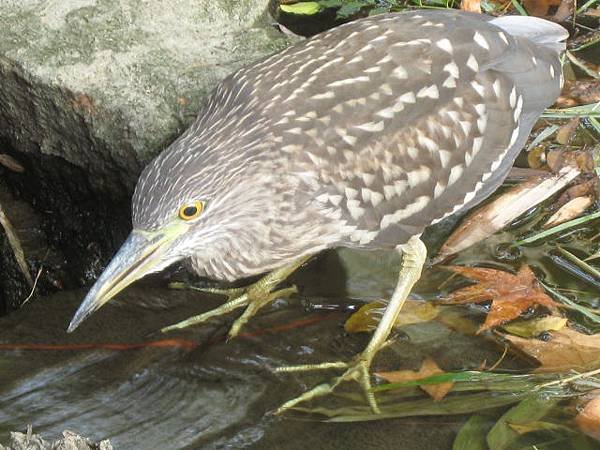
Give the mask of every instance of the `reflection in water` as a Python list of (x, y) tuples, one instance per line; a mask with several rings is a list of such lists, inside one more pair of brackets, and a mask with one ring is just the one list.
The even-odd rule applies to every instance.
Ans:
[[(50, 438), (68, 429), (97, 440), (109, 438), (117, 449), (243, 448), (328, 449), (443, 449), (450, 448), (453, 437), (464, 418), (446, 417), (392, 420), (347, 424), (330, 424), (273, 417), (270, 413), (283, 402), (323, 380), (323, 372), (276, 376), (268, 369), (285, 365), (347, 359), (362, 349), (368, 338), (367, 334), (345, 335), (343, 323), (348, 314), (348, 297), (362, 297), (368, 291), (371, 298), (386, 295), (395, 284), (396, 270), (393, 259), (359, 255), (353, 259), (344, 255), (344, 264), (352, 274), (349, 293), (339, 292), (340, 273), (330, 259), (320, 262), (296, 279), (304, 295), (304, 301), (291, 300), (267, 309), (251, 322), (243, 336), (229, 343), (223, 340), (232, 318), (222, 318), (200, 327), (167, 335), (156, 334), (161, 327), (217, 305), (219, 299), (203, 298), (199, 293), (132, 288), (95, 315), (73, 334), (65, 334), (66, 326), (83, 293), (64, 293), (28, 304), (21, 310), (0, 320), (0, 344), (28, 343), (50, 345), (97, 344), (117, 343), (130, 344), (177, 338), (193, 342), (193, 346), (110, 350), (100, 347), (90, 350), (0, 350), (0, 442), (6, 441), (9, 430), (22, 430), (32, 423), (34, 431)], [(384, 368), (417, 368), (424, 356), (431, 356), (448, 370), (477, 367), (483, 360), (495, 361), (500, 351), (480, 339), (461, 335), (437, 323), (406, 329), (396, 344), (382, 353), (377, 363)], [(323, 305), (341, 305), (337, 310), (308, 310), (302, 305), (313, 301)], [(420, 284), (421, 295), (427, 290), (427, 279), (435, 286), (441, 280), (430, 272)], [(325, 267), (333, 267), (333, 274), (324, 272)], [(325, 287), (320, 292), (317, 280)]]

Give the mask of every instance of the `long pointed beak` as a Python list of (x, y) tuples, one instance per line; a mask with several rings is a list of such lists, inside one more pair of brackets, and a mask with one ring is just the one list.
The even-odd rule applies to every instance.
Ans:
[(70, 323), (67, 332), (72, 332), (90, 315), (97, 310), (133, 282), (148, 274), (159, 270), (166, 266), (162, 257), (168, 249), (172, 241), (185, 232), (187, 226), (176, 224), (153, 233), (134, 230), (127, 239), (88, 293)]

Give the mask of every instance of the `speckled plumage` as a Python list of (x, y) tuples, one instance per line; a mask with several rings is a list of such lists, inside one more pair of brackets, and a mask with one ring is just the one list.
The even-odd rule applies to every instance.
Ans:
[(193, 125), (143, 171), (133, 199), (133, 228), (154, 231), (176, 216), (181, 205), (194, 200), (206, 201), (206, 209), (175, 257), (190, 258), (195, 271), (216, 278), (234, 279), (265, 272), (295, 259), (334, 246), (392, 248), (421, 233), (425, 227), (484, 199), (502, 182), (540, 113), (557, 98), (562, 80), (558, 56), (565, 30), (548, 22), (540, 36), (514, 18), (497, 18), (460, 12), (421, 11), (368, 17), (333, 29), (291, 47), (225, 79), (210, 96)]

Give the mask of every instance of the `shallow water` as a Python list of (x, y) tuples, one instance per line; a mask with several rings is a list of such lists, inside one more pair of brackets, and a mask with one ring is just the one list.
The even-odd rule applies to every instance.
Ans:
[[(272, 367), (346, 359), (363, 349), (369, 337), (365, 334), (347, 335), (342, 325), (358, 302), (349, 298), (375, 298), (388, 295), (394, 284), (398, 259), (394, 254), (342, 253), (341, 261), (335, 252), (310, 264), (296, 279), (302, 295), (264, 309), (247, 327), (243, 335), (229, 343), (223, 338), (235, 314), (181, 332), (164, 335), (156, 332), (163, 326), (217, 306), (221, 300), (198, 293), (133, 286), (85, 322), (71, 336), (64, 331), (85, 292), (65, 292), (29, 303), (21, 310), (0, 320), (0, 344), (40, 344), (47, 347), (0, 350), (0, 442), (6, 441), (9, 431), (25, 429), (28, 424), (48, 439), (68, 429), (97, 440), (109, 438), (117, 449), (249, 448), (264, 449), (448, 449), (466, 416), (396, 419), (350, 424), (323, 423), (312, 420), (275, 416), (271, 413), (282, 403), (336, 373), (273, 374)], [(436, 322), (406, 327), (395, 344), (380, 353), (375, 369), (416, 369), (427, 355), (447, 370), (475, 369), (484, 361), (496, 361), (503, 350), (484, 339), (462, 335)], [(426, 271), (416, 293), (427, 297), (448, 274), (438, 269)], [(462, 259), (479, 259), (497, 245), (492, 241), (465, 253)], [(150, 347), (149, 342), (177, 338), (170, 346)], [(523, 365), (509, 356), (504, 362), (504, 367)], [(88, 343), (92, 348), (73, 348)], [(352, 391), (356, 386), (348, 385), (343, 390)]]
[[(33, 302), (16, 313), (0, 319), (1, 343), (58, 345), (124, 343), (129, 345), (168, 338), (184, 339), (191, 346), (130, 349), (27, 349), (2, 351), (0, 359), (0, 442), (5, 441), (9, 430), (22, 430), (30, 423), (35, 432), (48, 436), (57, 435), (66, 428), (95, 439), (110, 438), (117, 449), (242, 448), (357, 448), (366, 449), (399, 448), (410, 449), (449, 448), (462, 418), (390, 420), (360, 424), (331, 424), (272, 416), (271, 412), (281, 403), (334, 374), (310, 373), (295, 375), (274, 375), (270, 369), (279, 366), (350, 358), (365, 345), (368, 335), (347, 335), (342, 327), (352, 301), (334, 295), (334, 291), (344, 284), (342, 269), (331, 263), (331, 257), (312, 264), (297, 283), (306, 285), (304, 300), (291, 299), (264, 310), (246, 329), (244, 335), (228, 343), (223, 338), (232, 317), (224, 318), (184, 332), (161, 335), (156, 331), (163, 326), (216, 305), (220, 301), (197, 293), (143, 288), (132, 288), (96, 314), (70, 336), (64, 331), (84, 292), (67, 292)], [(464, 366), (465, 345), (474, 345), (471, 340), (457, 335), (447, 340), (429, 339), (422, 329), (419, 346), (405, 340), (395, 349), (393, 365), (417, 366), (423, 356), (432, 354), (453, 366)], [(396, 257), (377, 258), (378, 264), (366, 264), (372, 257), (360, 255), (345, 260), (352, 274), (351, 294), (385, 295), (393, 285)], [(468, 356), (474, 362), (495, 354), (496, 349), (482, 350), (480, 345), (476, 353)], [(307, 299), (324, 308), (306, 308)]]

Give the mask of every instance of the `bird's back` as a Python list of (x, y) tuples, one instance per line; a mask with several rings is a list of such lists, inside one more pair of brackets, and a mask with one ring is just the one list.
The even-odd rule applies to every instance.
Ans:
[(398, 244), (445, 216), (481, 201), (501, 183), (540, 113), (557, 98), (562, 83), (559, 56), (567, 32), (561, 27), (541, 19), (514, 17), (497, 18), (461, 12), (420, 11), (370, 17), (336, 28), (294, 46), (236, 75), (241, 85), (249, 81), (262, 118), (268, 119), (268, 127), (278, 148), (291, 164), (291, 171), (301, 174), (310, 197), (327, 221), (339, 221), (343, 244), (375, 247)]
[[(216, 88), (191, 128), (160, 157), (160, 170), (176, 172), (181, 164), (177, 149), (186, 148), (186, 160), (210, 168), (211, 190), (229, 192), (244, 190), (243, 179), (264, 180), (265, 195), (272, 199), (266, 242), (277, 242), (291, 257), (335, 245), (386, 247), (398, 245), (436, 221), (480, 202), (501, 184), (540, 113), (557, 98), (562, 81), (559, 54), (567, 34), (563, 27), (541, 19), (514, 16), (498, 18), (457, 11), (419, 11), (375, 16), (348, 23), (290, 47), (254, 65), (234, 73)], [(311, 239), (301, 238), (310, 223)], [(279, 263), (266, 258), (262, 265)], [(286, 207), (277, 213), (277, 202)], [(152, 179), (152, 167), (145, 176)]]

